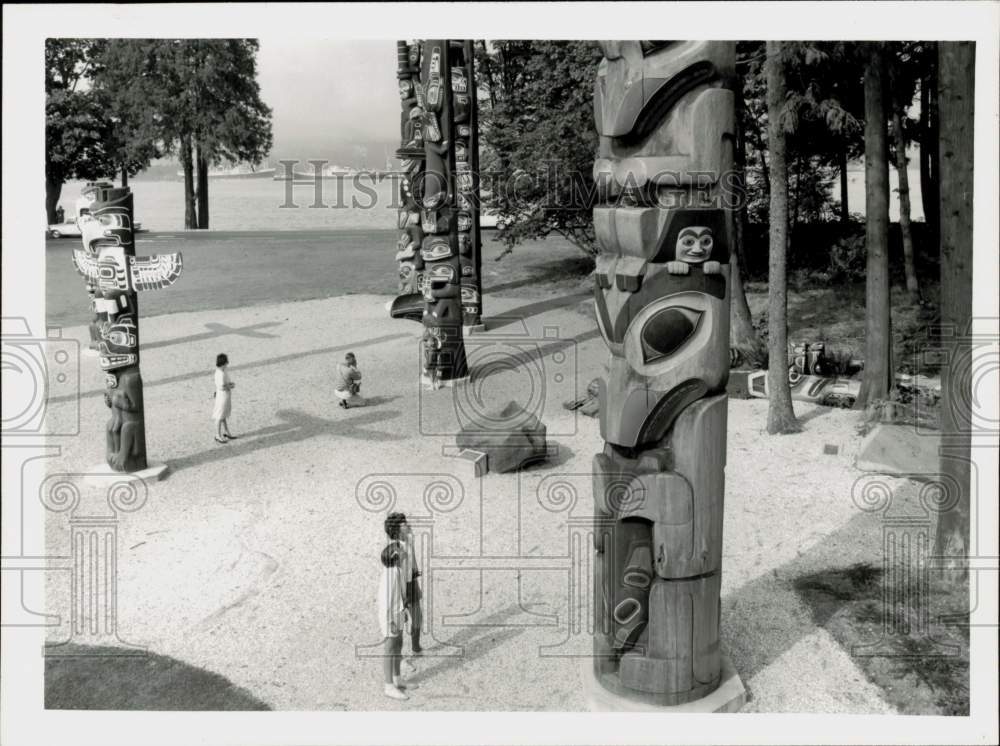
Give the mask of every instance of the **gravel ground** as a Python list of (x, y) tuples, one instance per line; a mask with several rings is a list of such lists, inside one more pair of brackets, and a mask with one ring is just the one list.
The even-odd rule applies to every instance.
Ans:
[[(168, 479), (148, 486), (148, 501), (140, 510), (120, 516), (118, 528), (119, 637), (225, 677), (275, 709), (584, 710), (577, 654), (588, 650), (587, 548), (573, 528), (588, 514), (591, 456), (601, 448), (597, 421), (561, 409), (599, 373), (606, 353), (580, 294), (527, 297), (487, 296), (491, 332), (468, 342), (473, 363), (520, 355), (524, 365), (489, 377), (489, 384), (426, 392), (417, 386), (419, 325), (386, 318), (386, 296), (363, 295), (151, 317), (142, 319), (147, 439), (150, 456), (172, 466)], [(813, 620), (791, 585), (804, 572), (880, 559), (879, 523), (853, 504), (856, 413), (797, 404), (806, 431), (796, 436), (770, 437), (763, 433), (766, 401), (730, 402), (723, 587), (723, 645), (750, 691), (749, 711), (888, 712), (888, 706), (844, 651)], [(422, 538), (428, 617), (433, 628), (410, 701), (401, 704), (381, 697), (380, 662), (367, 647), (379, 642), (374, 601), (383, 512), (390, 505), (409, 514)], [(555, 453), (549, 463), (515, 475), (493, 475), (476, 482), (449, 453), (458, 424), (479, 410), (512, 399), (532, 405), (546, 424)], [(76, 474), (101, 460), (105, 409), (96, 359), (84, 357), (81, 369), (81, 436), (60, 439), (61, 454), (31, 467)], [(231, 428), (242, 438), (222, 447), (212, 441), (212, 365), (217, 352), (228, 353), (235, 384)], [(347, 350), (357, 353), (371, 407), (343, 411), (334, 406), (332, 368)], [(63, 625), (50, 631), (52, 641), (68, 639), (69, 578), (54, 574), (47, 589), (49, 610), (63, 613)], [(66, 551), (68, 527), (63, 515), (48, 516), (47, 551)], [(67, 417), (72, 401), (54, 401), (53, 416)], [(64, 329), (64, 336), (84, 341), (83, 326)], [(837, 455), (823, 455), (827, 444), (839, 447)]]

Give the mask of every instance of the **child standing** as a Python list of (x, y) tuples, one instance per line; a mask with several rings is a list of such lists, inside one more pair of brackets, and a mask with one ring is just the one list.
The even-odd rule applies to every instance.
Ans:
[(380, 629), (384, 639), (383, 675), (384, 679), (384, 694), (388, 697), (399, 700), (407, 700), (408, 696), (400, 687), (400, 667), (402, 656), (402, 639), (405, 616), (405, 583), (402, 578), (400, 566), (405, 549), (396, 541), (389, 543), (381, 553), (381, 569), (378, 590), (378, 605)]
[(215, 387), (215, 396), (213, 414), (213, 419), (216, 423), (216, 429), (215, 442), (223, 444), (237, 437), (231, 434), (228, 425), (228, 418), (231, 413), (231, 391), (235, 385), (230, 379), (227, 368), (229, 363), (227, 355), (221, 352), (216, 359), (216, 370), (214, 375)]

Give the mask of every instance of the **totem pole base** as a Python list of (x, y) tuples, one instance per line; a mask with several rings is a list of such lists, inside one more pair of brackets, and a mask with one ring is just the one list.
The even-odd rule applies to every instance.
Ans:
[(486, 326), (483, 322), (473, 325), (467, 325), (463, 326), (463, 336), (468, 336), (472, 334), (483, 333), (486, 331)]
[(684, 704), (669, 706), (643, 703), (612, 693), (598, 683), (594, 675), (592, 659), (584, 659), (581, 664), (581, 675), (585, 700), (590, 711), (605, 712), (653, 712), (666, 714), (721, 713), (736, 713), (747, 703), (747, 694), (741, 678), (726, 656), (722, 656), (721, 683), (719, 687), (705, 697)]
[(445, 380), (433, 380), (425, 375), (421, 375), (421, 383), (426, 389), (435, 390), (442, 388), (453, 388), (465, 384), (469, 379), (468, 375), (456, 378)]
[(83, 478), (83, 482), (94, 481), (104, 484), (109, 476), (122, 475), (137, 478), (144, 482), (155, 482), (164, 479), (169, 470), (169, 465), (161, 462), (149, 462), (145, 469), (132, 472), (119, 472), (114, 470), (104, 461), (87, 469)]

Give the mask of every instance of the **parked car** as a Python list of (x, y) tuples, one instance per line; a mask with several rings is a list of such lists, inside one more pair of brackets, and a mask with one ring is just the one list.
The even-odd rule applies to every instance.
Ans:
[(498, 229), (498, 214), (496, 210), (487, 208), (480, 213), (480, 229)]
[[(48, 225), (47, 232), (48, 237), (55, 239), (66, 237), (80, 237), (82, 234), (76, 218), (72, 218), (69, 220), (61, 223)], [(142, 227), (141, 223), (134, 223), (133, 230), (134, 233), (143, 233), (148, 231)]]
[(66, 237), (81, 237), (81, 232), (80, 228), (77, 224), (76, 218), (72, 218), (61, 223), (48, 225), (48, 236), (55, 239)]

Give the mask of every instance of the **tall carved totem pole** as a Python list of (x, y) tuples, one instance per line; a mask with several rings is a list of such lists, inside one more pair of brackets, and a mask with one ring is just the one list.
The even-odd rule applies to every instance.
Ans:
[(99, 363), (105, 374), (105, 400), (112, 413), (106, 429), (106, 461), (114, 471), (133, 472), (147, 468), (142, 381), (139, 368), (139, 338), (137, 292), (168, 287), (179, 277), (182, 269), (181, 253), (135, 257), (133, 195), (127, 187), (115, 188), (110, 183), (89, 184), (83, 192), (89, 199), (89, 209), (78, 216), (84, 249), (74, 249), (73, 258), (76, 268), (86, 281), (99, 334)]
[(481, 310), (478, 151), (474, 77), (471, 42), (432, 40), (417, 43), (397, 42), (397, 75), (402, 106), (400, 147), (396, 154), (402, 160), (401, 199), (398, 227), (402, 230), (395, 255), (399, 265), (399, 293), (390, 310), (391, 316), (424, 322), (424, 375), (432, 381), (447, 381), (467, 375), (462, 326), (479, 325)]
[(723, 194), (723, 176), (731, 173), (735, 131), (733, 91), (735, 44), (731, 42), (605, 41), (593, 99), (600, 143), (594, 174), (601, 200), (593, 215), (600, 252), (596, 272), (597, 323), (611, 354), (600, 392), (600, 427), (606, 448), (594, 458), (595, 542), (595, 677), (605, 689), (634, 701), (665, 705), (681, 704), (706, 696), (720, 685), (720, 586), (729, 358), (729, 257), (733, 223), (732, 196)]

